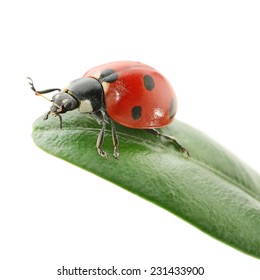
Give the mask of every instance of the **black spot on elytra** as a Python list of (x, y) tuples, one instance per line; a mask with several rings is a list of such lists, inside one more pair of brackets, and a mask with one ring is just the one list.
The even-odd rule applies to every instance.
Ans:
[(149, 75), (145, 75), (143, 78), (144, 85), (147, 90), (151, 91), (154, 87), (155, 83), (154, 85), (154, 81), (153, 78)]
[(99, 80), (101, 82), (106, 82), (111, 83), (115, 82), (118, 78), (118, 74), (112, 69), (106, 69), (102, 71), (100, 75)]
[(138, 120), (141, 116), (142, 112), (142, 107), (140, 106), (136, 106), (132, 108), (132, 117), (134, 120)]
[(170, 119), (173, 118), (175, 112), (174, 99), (172, 98), (170, 103), (169, 112), (169, 117)]

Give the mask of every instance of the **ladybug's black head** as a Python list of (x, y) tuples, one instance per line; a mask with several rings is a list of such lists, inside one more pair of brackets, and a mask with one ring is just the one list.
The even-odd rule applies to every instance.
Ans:
[(51, 107), (50, 108), (50, 112), (56, 115), (63, 113), (65, 113), (68, 111), (70, 111), (76, 109), (78, 106), (78, 101), (70, 95), (66, 93), (61, 91), (62, 92), (59, 92), (53, 96), (52, 101), (53, 102)]
[[(34, 86), (33, 82), (31, 78), (27, 77), (32, 90), (34, 91), (37, 96), (39, 96), (43, 97), (49, 101), (52, 102), (52, 106), (50, 108), (44, 119), (46, 121), (51, 113), (55, 116), (58, 116), (60, 120), (60, 128), (62, 128), (62, 119), (60, 115), (61, 114), (75, 109), (79, 107), (79, 103), (77, 99), (67, 92), (69, 92), (69, 90), (68, 89), (63, 91), (62, 90), (58, 88), (54, 88), (41, 91), (37, 91)], [(54, 91), (59, 91), (59, 92), (55, 94), (51, 100), (43, 95), (44, 94), (49, 93)]]
[[(99, 111), (104, 105), (103, 102), (103, 88), (99, 81), (93, 78), (87, 77), (80, 78), (71, 82), (66, 89), (62, 90), (58, 88), (54, 88), (41, 91), (37, 91), (34, 86), (32, 79), (28, 77), (31, 88), (35, 93), (36, 95), (41, 96), (52, 102), (52, 104), (49, 111), (44, 119), (47, 120), (50, 114), (52, 114), (59, 117), (60, 121), (60, 127), (62, 127), (62, 117), (59, 115), (78, 108), (81, 113), (90, 113)], [(44, 96), (43, 95), (47, 93), (53, 92), (54, 91), (58, 91), (51, 100)]]
[(50, 110), (47, 114), (44, 119), (47, 120), (49, 115), (52, 113), (54, 116), (58, 116), (60, 120), (60, 128), (62, 128), (62, 117), (59, 115), (65, 113), (68, 111), (74, 110), (74, 109), (78, 108), (79, 105), (77, 100), (66, 92), (61, 91), (59, 92), (53, 96), (52, 101), (51, 99), (52, 104), (50, 108)]

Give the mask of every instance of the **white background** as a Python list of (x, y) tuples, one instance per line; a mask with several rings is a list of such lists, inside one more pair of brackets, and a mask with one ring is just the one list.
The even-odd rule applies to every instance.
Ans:
[[(260, 173), (259, 141), (260, 63), (260, 8), (257, 1), (118, 1), (114, 0), (106, 1), (35, 1), (25, 0), (21, 1), (2, 1), (0, 9), (1, 43), (1, 119), (1, 173), (0, 208), (1, 217), (0, 242), (0, 279), (78, 279), (82, 278), (57, 276), (55, 271), (63, 265), (69, 267), (80, 266), (90, 268), (111, 266), (147, 269), (152, 266), (205, 266), (206, 275), (197, 279), (260, 279), (259, 261), (232, 248), (212, 238), (180, 219), (160, 208), (108, 182), (43, 152), (35, 146), (31, 138), (31, 126), (34, 120), (49, 109), (49, 103), (40, 98), (36, 98), (24, 78), (31, 75), (37, 88), (61, 87), (71, 80), (80, 77), (87, 69), (100, 64), (117, 60), (135, 60), (149, 64), (162, 72), (171, 82), (178, 96), (179, 106), (177, 118), (201, 130), (233, 152)], [(85, 279), (109, 279), (106, 277), (85, 277)], [(143, 276), (132, 279), (152, 279), (153, 277)], [(174, 278), (163, 276), (165, 280)]]

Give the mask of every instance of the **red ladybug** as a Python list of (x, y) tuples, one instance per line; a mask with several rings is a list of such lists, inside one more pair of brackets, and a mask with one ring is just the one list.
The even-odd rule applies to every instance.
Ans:
[(47, 120), (51, 113), (60, 118), (60, 126), (62, 129), (62, 121), (61, 114), (78, 108), (81, 113), (91, 113), (102, 126), (101, 130), (98, 136), (96, 145), (99, 155), (109, 158), (108, 154), (102, 149), (106, 125), (106, 121), (109, 120), (111, 124), (113, 142), (114, 146), (114, 158), (118, 159), (119, 153), (118, 147), (119, 143), (117, 134), (113, 121), (130, 128), (143, 129), (157, 136), (161, 136), (171, 141), (183, 152), (189, 155), (188, 151), (176, 141), (174, 137), (163, 134), (155, 129), (166, 126), (171, 123), (176, 113), (177, 107), (177, 101), (176, 96), (169, 82), (155, 69), (147, 65), (138, 62), (126, 61), (120, 61), (101, 65), (93, 68), (86, 72), (82, 77), (71, 82), (67, 87), (62, 90), (58, 88), (49, 89), (41, 91), (36, 91), (32, 81), (30, 83), (32, 90), (38, 95), (45, 94), (54, 91), (59, 91), (53, 97), (51, 101), (53, 104), (44, 119)]

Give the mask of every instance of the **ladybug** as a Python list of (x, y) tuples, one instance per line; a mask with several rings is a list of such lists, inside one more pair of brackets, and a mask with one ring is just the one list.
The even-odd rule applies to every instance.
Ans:
[(44, 119), (47, 120), (50, 114), (60, 117), (60, 128), (62, 128), (62, 121), (61, 114), (77, 109), (82, 113), (88, 113), (92, 115), (102, 127), (97, 138), (96, 148), (100, 156), (109, 158), (108, 154), (102, 149), (107, 121), (111, 123), (112, 136), (114, 148), (114, 158), (118, 160), (119, 154), (119, 142), (117, 133), (113, 121), (118, 123), (123, 126), (136, 129), (143, 129), (157, 136), (161, 136), (173, 142), (181, 151), (189, 155), (188, 150), (181, 146), (174, 137), (159, 132), (156, 128), (164, 127), (172, 122), (176, 113), (177, 107), (177, 101), (175, 93), (169, 82), (156, 70), (149, 66), (139, 62), (125, 61), (118, 61), (105, 64), (93, 68), (88, 71), (80, 78), (73, 81), (64, 89), (54, 88), (37, 92), (30, 77), (30, 82), (31, 88), (37, 95), (41, 96), (49, 92), (58, 91), (50, 101), (53, 103)]

